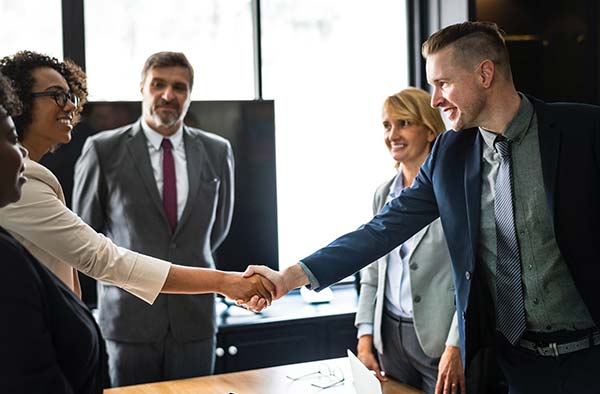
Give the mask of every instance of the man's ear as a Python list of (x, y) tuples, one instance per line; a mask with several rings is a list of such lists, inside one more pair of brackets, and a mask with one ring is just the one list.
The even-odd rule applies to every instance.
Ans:
[(142, 81), (140, 84), (140, 92), (143, 96), (143, 90), (144, 84)]
[(478, 69), (480, 80), (484, 88), (489, 88), (493, 80), (495, 72), (495, 64), (490, 59), (485, 59), (479, 64)]

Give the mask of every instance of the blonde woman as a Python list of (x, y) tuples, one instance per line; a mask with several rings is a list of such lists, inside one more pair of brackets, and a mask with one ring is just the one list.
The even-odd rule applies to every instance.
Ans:
[[(362, 270), (361, 289), (355, 324), (358, 328), (358, 358), (382, 380), (388, 376), (429, 393), (440, 392), (465, 392), (462, 363), (460, 358), (459, 337), (454, 305), (454, 291), (449, 253), (440, 220), (437, 219), (387, 255)], [(378, 187), (374, 195), (373, 210), (376, 215), (387, 202), (400, 194), (403, 188), (411, 186), (430, 150), (435, 139), (445, 128), (438, 110), (430, 107), (430, 95), (425, 91), (414, 88), (408, 88), (387, 98), (383, 104), (382, 119), (384, 140), (398, 171), (395, 176)], [(377, 358), (373, 351), (373, 347), (378, 352)]]

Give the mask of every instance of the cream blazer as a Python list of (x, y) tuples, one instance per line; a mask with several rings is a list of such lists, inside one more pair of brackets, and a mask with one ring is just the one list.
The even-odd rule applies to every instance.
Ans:
[(29, 159), (25, 159), (25, 175), (28, 179), (22, 189), (22, 195), (19, 201), (0, 209), (0, 224), (34, 256), (45, 265), (77, 294), (81, 295), (77, 271), (101, 281), (116, 285), (149, 303), (153, 303), (165, 283), (171, 264), (165, 261), (136, 253), (117, 246), (104, 236), (96, 232), (65, 206), (62, 189), (56, 177), (45, 167)]

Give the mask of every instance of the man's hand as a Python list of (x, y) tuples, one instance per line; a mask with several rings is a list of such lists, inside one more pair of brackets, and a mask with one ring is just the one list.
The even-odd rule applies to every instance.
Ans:
[(370, 370), (374, 372), (376, 377), (382, 382), (389, 380), (384, 376), (381, 370), (376, 357), (373, 352), (373, 335), (364, 335), (359, 338), (357, 348), (357, 356), (360, 361)]
[(291, 290), (285, 282), (284, 278), (283, 273), (273, 270), (266, 266), (250, 265), (243, 274), (244, 277), (251, 277), (256, 274), (257, 274), (267, 279), (274, 285), (275, 289), (273, 299), (276, 300), (280, 298), (286, 294)]
[(461, 357), (460, 348), (455, 346), (446, 346), (446, 348), (440, 359), (438, 377), (435, 392), (437, 394), (466, 394), (465, 380)]
[[(302, 268), (298, 263), (288, 267), (282, 272), (275, 271), (265, 266), (250, 265), (243, 274), (244, 277), (251, 277), (257, 274), (269, 280), (274, 285), (275, 289), (273, 296), (273, 300), (277, 300), (285, 295), (292, 289), (309, 284), (309, 279)], [(260, 311), (268, 306), (261, 302), (260, 297), (253, 297), (251, 300), (246, 302), (240, 299), (237, 300), (238, 305), (243, 305), (247, 308), (256, 312)]]
[(221, 293), (230, 299), (245, 303), (250, 302), (250, 300), (254, 298), (258, 308), (258, 306), (269, 306), (275, 294), (276, 288), (268, 279), (260, 275), (244, 276), (242, 274), (231, 272), (232, 273), (227, 273), (226, 280), (224, 281)]

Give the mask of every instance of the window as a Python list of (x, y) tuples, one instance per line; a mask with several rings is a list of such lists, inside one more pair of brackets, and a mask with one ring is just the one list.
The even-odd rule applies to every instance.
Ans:
[[(279, 255), (281, 268), (293, 263), (345, 232), (350, 231), (371, 218), (372, 197), (376, 187), (394, 175), (394, 164), (384, 145), (381, 121), (381, 105), (386, 97), (406, 87), (408, 83), (408, 65), (406, 4), (404, 0), (373, 0), (369, 3), (338, 0), (261, 0), (263, 97), (275, 100), (278, 202)], [(234, 100), (254, 98), (254, 68), (251, 0), (179, 0), (171, 4), (156, 0), (84, 0), (85, 53), (90, 101), (140, 100), (139, 83), (143, 63), (150, 54), (164, 50), (182, 51), (188, 56), (196, 71), (192, 100)], [(29, 0), (25, 2), (0, 0), (3, 54), (9, 54), (21, 49), (28, 48), (62, 58), (60, 0)], [(28, 17), (27, 29), (22, 28), (24, 14)]]
[(251, 0), (210, 1), (184, 0), (168, 3), (161, 0), (105, 0), (101, 1), (87, 0), (84, 5), (85, 19), (86, 57), (89, 90), (91, 100), (140, 100), (139, 86), (141, 69), (148, 56), (159, 51), (179, 51), (185, 53), (195, 69), (195, 79), (192, 94), (192, 100), (249, 99), (254, 98), (254, 81)]
[(374, 0), (368, 3), (339, 0), (268, 0), (262, 2), (263, 88), (265, 98), (275, 100), (277, 155), (279, 257), (281, 268), (294, 263), (345, 232), (353, 230), (372, 217), (372, 198), (376, 187), (394, 175), (394, 163), (384, 145), (381, 118), (382, 103), (386, 97), (406, 87), (408, 82), (407, 60), (406, 13), (404, 0)]
[(62, 35), (62, 29), (61, 0), (30, 0), (26, 1), (0, 0), (0, 28), (1, 56), (8, 56), (22, 50), (29, 50), (53, 56), (59, 59), (63, 58)]

